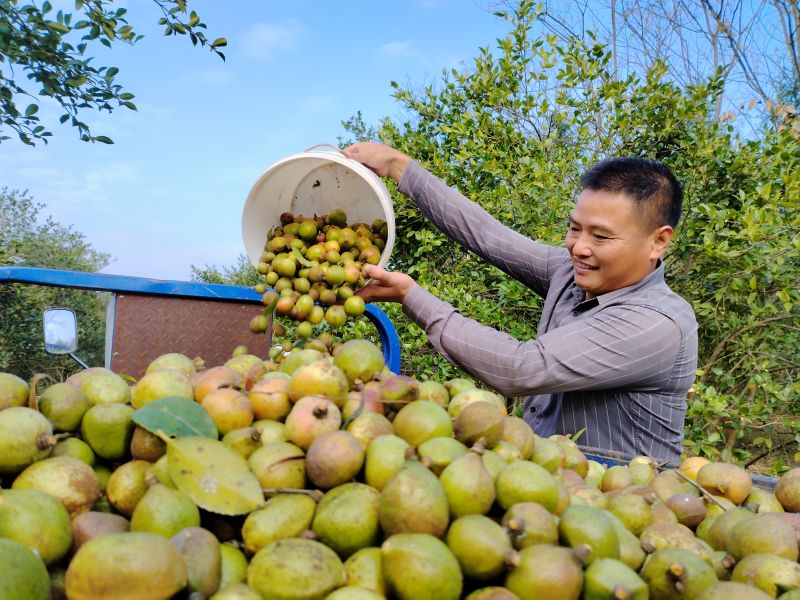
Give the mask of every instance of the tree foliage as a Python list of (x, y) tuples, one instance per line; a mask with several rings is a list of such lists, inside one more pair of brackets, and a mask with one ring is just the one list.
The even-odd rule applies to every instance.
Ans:
[[(682, 84), (670, 77), (666, 63), (657, 61), (641, 74), (634, 71), (621, 78), (608, 46), (588, 32), (579, 37), (541, 33), (542, 12), (525, 0), (506, 14), (510, 31), (493, 49), (482, 47), (470, 67), (445, 72), (437, 84), (414, 90), (392, 83), (404, 117), (369, 126), (357, 116), (344, 124), (356, 139), (372, 136), (405, 152), (509, 226), (546, 243), (561, 244), (582, 170), (599, 159), (624, 154), (664, 161), (685, 185), (684, 214), (666, 262), (668, 283), (694, 305), (699, 325), (701, 367), (687, 414), (686, 447), (691, 452), (747, 462), (759, 458), (765, 448), (800, 451), (800, 384), (796, 378), (800, 361), (800, 211), (800, 121), (792, 110), (776, 111), (749, 140), (742, 137), (729, 117), (716, 119), (716, 103), (725, 86), (723, 65), (695, 83)], [(457, 246), (431, 226), (411, 201), (396, 193), (397, 240), (391, 267), (408, 273), (433, 293), (453, 304), (464, 314), (521, 339), (534, 338), (542, 303), (529, 289)], [(424, 334), (394, 306), (388, 308), (402, 338), (404, 369), (423, 376), (449, 377), (455, 370), (428, 345)]]
[[(52, 136), (49, 126), (42, 123), (39, 114), (40, 98), (53, 98), (64, 110), (59, 123), (69, 123), (77, 129), (80, 139), (91, 142), (114, 143), (109, 137), (92, 133), (88, 125), (81, 120), (81, 113), (87, 110), (112, 111), (121, 107), (136, 111), (133, 95), (117, 83), (118, 67), (94, 66), (91, 51), (98, 43), (110, 48), (115, 42), (133, 45), (142, 38), (126, 20), (127, 10), (114, 0), (75, 0), (75, 13), (56, 12), (49, 1), (45, 0), (39, 8), (34, 3), (19, 5), (18, 0), (1, 0), (0, 5), (0, 137), (0, 143), (11, 138), (3, 130), (13, 131), (24, 144), (33, 145)], [(164, 26), (164, 35), (187, 35), (194, 45), (205, 46), (225, 60), (219, 49), (227, 44), (225, 38), (209, 39), (204, 33), (206, 26), (195, 12), (188, 9), (187, 0), (153, 0), (162, 13), (159, 24)], [(23, 83), (16, 69), (25, 74), (30, 83)]]
[(236, 262), (233, 267), (210, 265), (201, 268), (191, 264), (191, 281), (199, 282), (245, 286), (252, 286), (262, 281), (263, 277), (258, 274), (246, 255), (242, 254), (237, 256)]
[[(105, 295), (101, 293), (17, 284), (1, 284), (0, 289), (0, 371), (14, 373), (26, 379), (34, 372), (46, 372), (58, 379), (67, 371), (73, 371), (79, 368), (69, 357), (48, 355), (44, 350), (42, 326), (42, 315), (45, 308), (56, 306), (72, 307), (77, 313), (79, 329), (79, 355), (92, 366), (104, 364)], [(49, 217), (42, 219), (43, 205), (35, 202), (26, 193), (4, 188), (0, 191), (0, 265), (42, 267), (95, 272), (109, 264), (109, 255), (93, 248), (84, 235), (54, 221)]]

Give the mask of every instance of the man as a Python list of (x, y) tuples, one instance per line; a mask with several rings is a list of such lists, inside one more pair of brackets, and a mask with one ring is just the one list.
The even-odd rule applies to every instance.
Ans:
[(405, 155), (389, 147), (371, 143), (358, 143), (344, 150), (345, 155), (363, 163), (379, 175), (393, 177), (399, 184), (399, 190), (413, 199), (425, 215), (446, 234), (546, 298), (535, 340), (521, 341), (460, 315), (453, 307), (425, 291), (406, 275), (372, 267), (366, 272), (375, 282), (359, 291), (364, 300), (402, 302), (404, 313), (424, 329), (434, 347), (451, 361), (509, 397), (526, 395), (524, 418), (540, 436), (585, 430), (578, 443), (633, 455), (642, 454), (675, 462), (681, 452), (686, 394), (693, 381), (697, 360), (696, 322), (691, 306), (665, 285), (662, 260), (680, 216), (682, 190), (672, 173), (660, 163), (634, 158), (611, 159), (593, 166), (581, 179), (582, 188), (569, 219), (564, 248), (542, 245), (502, 225), (477, 205), (443, 183)]

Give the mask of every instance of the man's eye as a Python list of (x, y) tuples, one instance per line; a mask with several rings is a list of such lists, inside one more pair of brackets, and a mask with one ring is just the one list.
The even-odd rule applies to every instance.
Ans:
[(610, 239), (606, 236), (600, 235), (599, 234), (595, 234), (594, 237), (599, 240), (605, 240)]

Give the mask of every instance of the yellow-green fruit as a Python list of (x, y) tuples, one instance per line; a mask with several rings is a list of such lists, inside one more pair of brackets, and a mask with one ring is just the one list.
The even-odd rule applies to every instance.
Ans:
[(148, 475), (148, 483), (153, 483), (152, 478), (155, 478), (155, 481), (170, 488), (176, 489), (176, 486), (169, 473), (167, 456), (165, 455), (151, 465)]
[(351, 433), (341, 430), (336, 430), (323, 433), (314, 439), (306, 453), (306, 471), (309, 481), (319, 489), (327, 490), (351, 480), (361, 471), (365, 458), (365, 452), (361, 444)]
[(617, 516), (630, 531), (635, 535), (639, 536), (644, 529), (651, 523), (651, 509), (650, 505), (644, 497), (637, 495), (627, 494), (611, 497), (608, 502), (607, 510)]
[(618, 560), (607, 558), (602, 558), (594, 561), (586, 570), (584, 574), (584, 583), (583, 600), (615, 600), (622, 597), (634, 600), (648, 600), (649, 596), (648, 586), (634, 570)]
[(406, 405), (398, 411), (393, 422), (396, 435), (403, 439), (412, 446), (416, 447), (427, 440), (438, 437), (453, 436), (453, 424), (445, 409), (435, 403), (421, 400), (417, 400)]
[[(439, 477), (446, 467), (459, 457), (465, 455), (469, 450), (466, 446), (454, 438), (450, 437), (435, 437), (424, 442), (417, 447), (417, 452), (421, 462), (427, 466)], [(505, 460), (502, 465), (505, 466)]]
[(748, 472), (739, 466), (728, 463), (710, 463), (701, 467), (697, 473), (697, 483), (711, 493), (721, 495), (737, 505), (741, 504), (748, 496), (752, 487), (752, 481)]
[[(784, 508), (773, 493), (763, 489), (754, 487), (746, 499), (743, 505), (751, 510), (759, 514), (768, 513), (784, 512)], [(800, 485), (797, 489), (800, 490)]]
[(225, 586), (220, 586), (220, 588), (209, 600), (262, 600), (262, 596), (246, 584), (242, 582)]
[(251, 426), (259, 432), (260, 436), (261, 445), (266, 445), (273, 442), (283, 442), (287, 441), (285, 433), (285, 425), (281, 422), (270, 420), (259, 420), (253, 422)]
[(133, 458), (147, 461), (153, 463), (166, 454), (166, 443), (156, 435), (136, 424), (131, 441), (130, 449), (130, 453)]
[(488, 402), (495, 405), (505, 415), (507, 411), (504, 399), (496, 393), (475, 388), (471, 388), (463, 391), (452, 397), (447, 410), (451, 418), (455, 419), (461, 411), (468, 405), (475, 402)]
[(535, 442), (531, 460), (535, 463), (543, 467), (551, 473), (555, 473), (564, 465), (566, 456), (562, 447), (555, 442), (546, 438), (538, 438)]
[(458, 561), (449, 548), (439, 539), (431, 535), (420, 533), (405, 533), (390, 536), (381, 546), (383, 572), (389, 592), (399, 600), (455, 600), (460, 597), (462, 588), (462, 575)]
[(245, 520), (242, 529), (242, 537), (245, 548), (250, 554), (254, 554), (264, 547), (277, 540), (297, 537), (310, 527), (316, 508), (316, 502), (308, 495), (298, 494), (280, 494), (270, 498), (264, 506), (250, 513)]
[(9, 373), (0, 373), (0, 410), (4, 410), (11, 407), (21, 407), (26, 405), (28, 401), (29, 388), (28, 383), (16, 375)]
[(134, 509), (131, 521), (131, 531), (155, 533), (168, 539), (186, 527), (198, 527), (200, 523), (200, 515), (197, 507), (186, 494), (159, 484), (150, 487)]
[(618, 559), (620, 554), (619, 539), (612, 523), (606, 516), (605, 511), (589, 506), (571, 506), (561, 515), (558, 528), (561, 543), (573, 548), (583, 545), (588, 545), (591, 551), (586, 560), (587, 565), (599, 558), (611, 558)]
[(134, 460), (123, 464), (113, 471), (107, 482), (106, 489), (106, 495), (109, 501), (116, 510), (123, 515), (130, 518), (139, 502), (144, 496), (148, 489), (146, 480), (152, 464), (142, 460)]
[(128, 454), (134, 427), (132, 419), (134, 409), (127, 404), (113, 403), (95, 405), (85, 414), (81, 424), (81, 436), (89, 445), (97, 456), (106, 460), (115, 461), (123, 460)]
[(138, 409), (155, 400), (170, 397), (179, 397), (194, 400), (193, 388), (187, 376), (177, 370), (167, 369), (151, 371), (146, 374), (136, 383), (131, 392), (131, 404)]
[(606, 470), (600, 482), (600, 488), (602, 492), (607, 492), (624, 488), (632, 485), (632, 477), (629, 468), (624, 465), (615, 465)]
[(344, 560), (359, 550), (373, 545), (379, 541), (380, 531), (378, 512), (380, 499), (380, 493), (372, 487), (359, 483), (346, 483), (327, 492), (319, 502), (311, 527), (319, 541), (331, 548)]
[(645, 551), (650, 552), (671, 548), (678, 548), (692, 552), (710, 564), (713, 562), (714, 550), (704, 541), (695, 537), (690, 529), (677, 523), (656, 523), (647, 527), (640, 535), (640, 545)]
[(508, 463), (522, 460), (522, 456), (516, 446), (503, 440), (499, 440), (491, 449), (498, 454)]
[(470, 447), (480, 439), (484, 447), (492, 447), (499, 441), (504, 429), (503, 421), (506, 417), (492, 404), (485, 402), (476, 402), (465, 407), (453, 421), (453, 433), (456, 439)]
[(446, 543), (460, 564), (462, 572), (468, 577), (479, 580), (485, 580), (492, 579), (500, 575), (505, 569), (505, 561), (507, 553), (511, 551), (512, 547), (508, 536), (503, 528), (490, 518), (482, 515), (468, 515), (456, 519), (449, 527), (446, 538)]
[(111, 474), (111, 470), (107, 467), (103, 465), (94, 464), (93, 468), (95, 472), (101, 492), (105, 492), (108, 480)]
[(47, 570), (43, 562), (34, 552), (24, 545), (13, 540), (0, 537), (0, 597), (4, 600), (51, 600), (51, 585)]
[(558, 544), (558, 536), (557, 519), (540, 504), (533, 502), (523, 502), (512, 505), (506, 512), (501, 521), (502, 526), (506, 529), (515, 548), (519, 550), (532, 545), (541, 544)]
[(338, 589), (326, 597), (326, 600), (384, 600), (384, 596), (368, 589), (349, 585)]
[(476, 590), (465, 597), (465, 600), (519, 600), (518, 596), (506, 588), (497, 586), (491, 586)]
[(522, 600), (577, 600), (581, 593), (583, 578), (581, 565), (572, 550), (566, 548), (544, 544), (527, 547), (521, 551), (514, 561), (515, 565), (506, 577), (505, 586)]
[(219, 588), (222, 590), (227, 587), (245, 582), (248, 563), (246, 556), (240, 549), (231, 544), (224, 543), (220, 545), (221, 563), (220, 584)]
[(707, 543), (715, 550), (725, 550), (728, 536), (730, 532), (735, 526), (744, 521), (755, 518), (755, 514), (744, 508), (732, 508), (715, 518), (708, 531), (708, 535)]
[(367, 449), (365, 463), (365, 482), (376, 489), (381, 490), (385, 485), (400, 469), (404, 464), (406, 451), (409, 447), (407, 442), (394, 434), (380, 436), (374, 439)]
[(482, 455), (482, 460), (487, 470), (495, 482), (500, 473), (505, 467), (508, 464), (502, 456), (491, 450), (485, 450)]
[(229, 446), (244, 458), (249, 458), (255, 451), (263, 446), (261, 439), (261, 435), (257, 430), (251, 426), (232, 430), (225, 434), (222, 439), (222, 442)]
[[(758, 588), (751, 585), (735, 582), (725, 581), (721, 581), (703, 590), (700, 594), (695, 597), (695, 600), (770, 600), (771, 596)], [(780, 598), (787, 600), (791, 600), (784, 595)], [(800, 597), (800, 590), (797, 590), (797, 597)]]
[(642, 578), (648, 585), (651, 600), (677, 600), (694, 598), (705, 589), (714, 585), (717, 581), (713, 568), (705, 561), (690, 551), (681, 549), (671, 548), (652, 553), (644, 565), (640, 574)]
[(194, 361), (185, 355), (178, 353), (168, 353), (162, 355), (151, 361), (146, 370), (146, 374), (162, 370), (175, 370), (188, 377), (196, 372), (196, 366)]
[(513, 462), (505, 467), (496, 478), (497, 500), (501, 507), (506, 509), (519, 502), (537, 502), (552, 512), (557, 507), (559, 499), (559, 492), (554, 478), (546, 469), (535, 463), (520, 460)]
[(12, 490), (0, 491), (0, 538), (12, 539), (36, 551), (46, 565), (51, 565), (65, 556), (72, 542), (72, 532), (69, 515), (61, 503), (46, 493), (36, 490)]
[(249, 457), (248, 462), (250, 468), (257, 478), (262, 488), (304, 488), (306, 483), (305, 454), (300, 448), (288, 442), (273, 442), (265, 445), (257, 450)]
[(800, 512), (800, 475), (790, 475), (792, 471), (782, 476), (775, 488), (774, 492), (776, 497), (782, 506), (787, 511), (796, 513)]
[(123, 378), (112, 372), (103, 370), (89, 373), (81, 379), (80, 386), (82, 391), (92, 405), (97, 405), (107, 403), (129, 403), (131, 399), (131, 392), (129, 387)]
[(424, 381), (419, 383), (419, 399), (429, 401), (438, 404), (444, 408), (447, 408), (450, 398), (448, 391), (442, 384), (435, 381)]
[(370, 547), (361, 549), (348, 558), (344, 563), (347, 584), (369, 589), (384, 596), (386, 595), (386, 588), (383, 576), (381, 550), (377, 547)]
[(93, 469), (81, 461), (67, 456), (63, 456), (44, 459), (35, 463), (27, 468), (17, 476), (12, 485), (12, 489), (37, 489), (47, 493), (61, 501), (71, 518), (90, 510), (100, 496), (99, 482)]
[(402, 533), (425, 533), (438, 537), (444, 534), (449, 523), (449, 509), (446, 494), (440, 482), (433, 473), (416, 460), (406, 461), (394, 477), (386, 483), (381, 492), (379, 512), (381, 527), (387, 535)]
[(527, 460), (532, 457), (537, 437), (533, 432), (529, 424), (519, 417), (513, 416), (506, 416), (503, 420), (503, 424), (502, 433), (500, 439), (508, 442), (516, 446), (520, 453), (523, 460)]
[(492, 506), (496, 497), (494, 481), (492, 477), (486, 469), (479, 454), (475, 452), (470, 452), (455, 460), (443, 470), (439, 478), (440, 482), (446, 493), (451, 515), (455, 518), (471, 514), (487, 514)]
[(92, 539), (81, 547), (70, 562), (66, 576), (67, 597), (71, 600), (99, 600), (109, 598), (124, 600), (167, 600), (187, 585), (187, 571), (181, 554), (168, 540), (150, 533), (127, 532), (102, 535)]
[(95, 462), (95, 455), (90, 446), (78, 438), (70, 437), (57, 443), (53, 449), (52, 456), (70, 456), (79, 460), (90, 466), (94, 466)]
[(276, 541), (261, 549), (252, 559), (248, 568), (247, 582), (249, 586), (261, 594), (264, 600), (321, 600), (334, 590), (342, 586), (345, 581), (344, 569), (340, 559), (331, 549), (320, 543), (312, 540), (295, 538)]
[(739, 522), (729, 533), (726, 539), (726, 549), (736, 560), (740, 560), (746, 556), (753, 554), (771, 554), (796, 561), (798, 557), (798, 543), (795, 531), (792, 527), (777, 517), (767, 514)]
[(754, 554), (746, 557), (736, 564), (731, 575), (731, 581), (752, 585), (762, 590), (774, 598), (789, 590), (800, 588), (800, 564), (782, 557), (766, 554)]
[(287, 391), (291, 399), (296, 400), (308, 395), (324, 396), (338, 406), (343, 404), (348, 392), (349, 382), (344, 372), (332, 363), (325, 359), (299, 367), (295, 370), (289, 383)]
[(213, 594), (220, 587), (221, 575), (221, 558), (220, 545), (216, 537), (208, 530), (198, 527), (190, 527), (182, 530), (171, 538), (171, 542), (179, 551), (183, 558), (187, 569), (188, 583), (188, 591), (196, 592), (207, 598)]
[(91, 406), (90, 401), (78, 386), (66, 383), (56, 383), (45, 390), (38, 399), (39, 410), (52, 423), (55, 430), (60, 431), (74, 431), (78, 429), (84, 414)]
[(32, 464), (49, 456), (55, 443), (52, 426), (45, 416), (36, 411), (26, 407), (11, 407), (0, 411), (0, 430), (2, 434), (0, 438), (0, 473), (17, 473)]
[(461, 392), (467, 390), (476, 388), (476, 385), (474, 381), (470, 379), (460, 378), (455, 378), (445, 382), (443, 386), (447, 389), (451, 399)]
[(394, 428), (391, 422), (383, 415), (375, 412), (365, 411), (353, 419), (347, 427), (346, 431), (352, 434), (359, 442), (365, 451), (374, 439), (382, 435), (387, 435), (394, 434)]

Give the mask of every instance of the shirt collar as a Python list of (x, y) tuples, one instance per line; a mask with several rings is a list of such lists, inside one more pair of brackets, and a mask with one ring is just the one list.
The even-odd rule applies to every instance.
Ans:
[[(597, 300), (597, 304), (602, 305), (629, 293), (645, 287), (649, 287), (664, 282), (664, 265), (663, 260), (659, 259), (654, 270), (641, 280), (633, 285), (622, 288), (597, 296), (593, 300)], [(575, 299), (580, 303), (586, 302), (584, 290), (578, 287), (573, 280), (572, 287), (572, 292)]]

